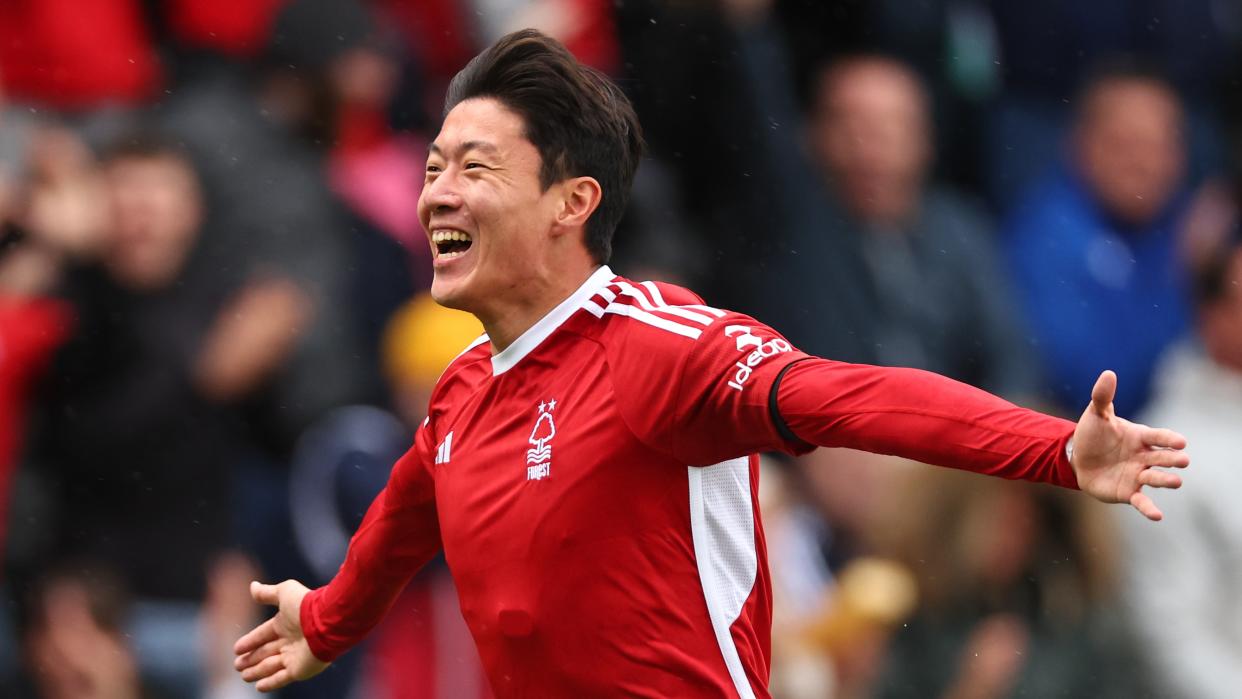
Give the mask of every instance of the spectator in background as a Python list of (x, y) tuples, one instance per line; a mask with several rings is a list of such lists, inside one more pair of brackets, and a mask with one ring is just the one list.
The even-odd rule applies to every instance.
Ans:
[(992, 699), (1061, 696), (1119, 699), (1137, 696), (1144, 678), (1135, 669), (1125, 643), (1108, 624), (1108, 601), (1115, 593), (1113, 550), (1105, 513), (1087, 503), (1064, 497), (1062, 493), (1012, 482), (982, 482), (960, 478), (960, 474), (916, 470), (907, 475), (904, 495), (893, 505), (881, 546), (909, 566), (918, 579), (920, 604), (914, 618), (897, 631), (872, 695), (876, 699)]
[[(927, 181), (932, 157), (932, 127), (927, 96), (915, 73), (896, 60), (875, 56), (855, 56), (827, 66), (820, 75), (809, 127), (810, 151), (823, 183), (814, 199), (795, 203), (793, 223), (785, 233), (790, 250), (773, 261), (768, 286), (772, 295), (767, 312), (795, 344), (809, 352), (845, 361), (921, 368), (942, 373), (1018, 400), (1035, 395), (1037, 382), (1003, 276), (998, 273), (987, 218), (961, 195)], [(793, 194), (808, 187), (790, 179), (816, 177), (791, 164), (773, 169), (784, 174), (783, 186)], [(778, 130), (789, 131), (789, 121), (778, 119)]]
[(1010, 265), (1049, 383), (1050, 399), (1064, 410), (1074, 410), (1078, 395), (1090, 390), (1097, 372), (1107, 366), (1116, 370), (1124, 385), (1114, 400), (1118, 415), (1132, 415), (1145, 403), (1156, 358), (1186, 329), (1188, 317), (1184, 268), (1177, 234), (1186, 203), (1182, 106), (1175, 92), (1161, 79), (1140, 70), (1124, 67), (1103, 71), (1082, 91), (1068, 158), (1027, 195), (1007, 223), (1004, 241)]
[(1120, 54), (1137, 56), (1159, 66), (1184, 101), (1191, 180), (1217, 172), (1226, 165), (1227, 141), (1220, 121), (1222, 101), (1239, 57), (1238, 31), (1242, 29), (1236, 3), (1219, 0), (1046, 0), (1042, 2), (983, 2), (992, 18), (990, 38), (996, 44), (994, 59), (1001, 83), (983, 132), (975, 136), (983, 141), (986, 192), (1003, 211), (1010, 211), (1055, 163), (1067, 132), (1074, 127), (1074, 99), (1101, 61)]
[[(0, 562), (3, 558), (12, 478), (25, 438), (28, 402), (55, 349), (63, 342), (72, 323), (70, 307), (50, 294), (59, 277), (64, 259), (74, 253), (83, 254), (90, 243), (86, 237), (63, 232), (63, 226), (46, 229), (56, 215), (63, 221), (70, 212), (48, 208), (66, 190), (97, 190), (83, 146), (66, 133), (18, 122), (0, 108)], [(38, 183), (26, 183), (26, 176), (35, 172)], [(32, 162), (27, 162), (25, 149), (36, 151)], [(42, 224), (37, 232), (28, 226), (35, 221)]]
[(124, 141), (107, 155), (103, 179), (106, 197), (94, 218), (105, 222), (97, 249), (100, 264), (74, 270), (64, 285), (79, 319), (74, 334), (59, 354), (43, 398), (48, 409), (33, 449), (33, 467), (49, 479), (58, 504), (51, 522), (58, 536), (48, 560), (85, 557), (112, 564), (138, 599), (130, 629), (144, 676), (172, 696), (196, 696), (215, 681), (234, 684), (235, 678), (215, 672), (229, 663), (218, 651), (255, 610), (234, 592), (256, 573), (252, 566), (228, 552), (234, 544), (231, 498), (232, 469), (246, 445), (230, 408), (262, 388), (289, 359), (311, 310), (307, 297), (293, 282), (276, 274), (253, 277), (245, 264), (226, 264), (217, 247), (220, 233), (192, 163), (179, 148), (150, 139)]
[[(1125, 544), (1125, 590), (1132, 612), (1127, 618), (1139, 637), (1146, 662), (1153, 668), (1159, 696), (1175, 699), (1223, 699), (1237, 696), (1242, 680), (1242, 514), (1232, 496), (1242, 487), (1242, 457), (1239, 450), (1239, 427), (1242, 423), (1242, 244), (1235, 242), (1216, 256), (1198, 276), (1198, 341), (1188, 341), (1169, 351), (1156, 372), (1152, 399), (1141, 420), (1163, 420), (1184, 427), (1193, 443), (1197, 472), (1160, 527), (1144, 527), (1127, 517), (1118, 517)], [(1161, 543), (1176, 543), (1175, 548), (1156, 555)]]
[(394, 128), (390, 110), (402, 86), (401, 52), (367, 7), (348, 0), (291, 0), (275, 15), (273, 35), (264, 56), (258, 98), (275, 127), (294, 137), (291, 144), (318, 167), (331, 193), (337, 222), (355, 266), (348, 275), (349, 321), (357, 336), (366, 390), (361, 397), (374, 402), (387, 400), (378, 371), (379, 339), (390, 316), (400, 305), (430, 282), (430, 250), (417, 217), (416, 204), (422, 186), (427, 152), (427, 138), (418, 132)]

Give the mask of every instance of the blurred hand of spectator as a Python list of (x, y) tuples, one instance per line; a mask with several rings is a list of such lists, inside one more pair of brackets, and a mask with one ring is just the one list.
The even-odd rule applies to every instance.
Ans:
[(206, 599), (203, 607), (204, 649), (204, 668), (207, 674), (206, 681), (211, 699), (226, 699), (238, 696), (247, 696), (252, 693), (237, 676), (232, 665), (232, 641), (252, 625), (259, 616), (259, 609), (247, 591), (248, 583), (256, 578), (260, 570), (249, 557), (239, 552), (231, 551), (223, 554), (208, 570)]
[(215, 400), (226, 401), (240, 398), (255, 388), (286, 361), (314, 312), (312, 300), (296, 284), (286, 279), (277, 277), (251, 282), (222, 310), (207, 335), (197, 362), (197, 382), (204, 395)]
[(31, 236), (48, 248), (79, 256), (93, 252), (100, 245), (108, 208), (106, 192), (92, 156), (87, 147), (77, 136), (67, 130), (51, 128), (36, 133), (30, 157), (29, 191), (24, 211), (14, 211), (15, 219)]
[(978, 622), (973, 629), (961, 654), (958, 674), (953, 684), (942, 694), (942, 699), (1001, 699), (1008, 696), (1015, 685), (1019, 674), (1026, 661), (1025, 653), (1029, 645), (1030, 635), (1026, 624), (1014, 614), (994, 614)]
[(45, 699), (138, 699), (141, 693), (135, 661), (119, 633), (103, 628), (93, 616), (90, 597), (82, 581), (61, 581), (48, 586), (37, 612), (42, 618), (42, 623), (32, 632), (28, 646), (37, 681)]

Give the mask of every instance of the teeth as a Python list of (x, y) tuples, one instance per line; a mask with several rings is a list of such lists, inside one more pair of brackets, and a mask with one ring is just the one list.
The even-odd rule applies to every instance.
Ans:
[(455, 241), (459, 241), (463, 242), (472, 240), (469, 234), (461, 231), (451, 230), (437, 230), (432, 233), (432, 241), (437, 244), (445, 242)]

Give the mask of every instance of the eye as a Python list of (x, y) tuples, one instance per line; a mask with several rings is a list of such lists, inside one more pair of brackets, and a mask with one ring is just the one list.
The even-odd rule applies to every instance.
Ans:
[(477, 162), (469, 162), (465, 164), (464, 169), (483, 169), (487, 167), (481, 163)]
[(428, 164), (426, 167), (426, 173), (431, 174), (439, 173), (441, 170), (440, 166), (432, 164)]

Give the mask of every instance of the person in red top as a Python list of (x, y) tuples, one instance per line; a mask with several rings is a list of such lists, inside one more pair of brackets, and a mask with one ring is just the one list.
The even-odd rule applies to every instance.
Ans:
[(618, 277), (607, 267), (612, 231), (621, 216), (642, 144), (635, 115), (619, 89), (544, 35), (528, 30), (504, 37), (469, 63), (450, 86), (445, 123), (431, 148), (419, 209), (434, 255), (433, 297), (441, 304), (475, 313), (486, 330), (443, 374), (431, 398), (429, 415), (355, 535), (341, 569), (329, 585), (311, 592), (297, 581), (251, 586), (255, 598), (280, 610), (236, 643), (236, 667), (263, 692), (315, 675), (375, 626), (414, 572), (443, 549), (493, 690), (498, 697), (768, 697), (771, 595), (761, 519), (756, 500), (758, 451), (801, 453), (820, 445), (864, 449), (990, 474), (1079, 488), (1107, 502), (1128, 502), (1153, 520), (1162, 515), (1141, 487), (1179, 487), (1180, 477), (1161, 468), (1188, 465), (1181, 435), (1123, 421), (1110, 408), (1117, 377), (1103, 373), (1078, 424), (1026, 410), (970, 387), (927, 372), (839, 363), (806, 355), (754, 318), (711, 307), (685, 288)]

